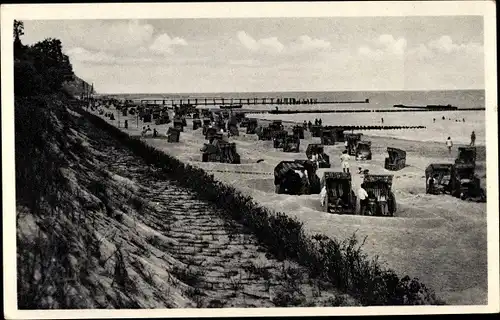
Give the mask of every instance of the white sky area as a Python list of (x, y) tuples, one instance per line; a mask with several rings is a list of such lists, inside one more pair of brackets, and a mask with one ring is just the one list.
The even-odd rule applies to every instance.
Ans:
[(311, 18), (186, 19), (136, 20), (66, 20), (24, 21), (25, 31), (22, 41), (26, 44), (31, 44), (49, 37), (60, 39), (77, 75), (87, 81), (92, 82), (99, 93), (161, 93), (283, 91), (420, 90), (484, 89), (483, 17), (477, 16), (440, 16), (436, 17), (347, 17)]

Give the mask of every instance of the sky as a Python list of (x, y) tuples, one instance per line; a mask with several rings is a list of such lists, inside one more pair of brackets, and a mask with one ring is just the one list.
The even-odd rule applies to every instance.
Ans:
[(455, 16), (413, 17), (363, 17), (207, 19), (115, 20), (24, 20), (23, 44), (31, 44), (49, 37), (61, 39), (63, 50), (70, 58), (75, 74), (93, 84), (98, 93), (161, 93), (298, 91), (429, 90), (484, 89), (483, 17), (479, 16)]

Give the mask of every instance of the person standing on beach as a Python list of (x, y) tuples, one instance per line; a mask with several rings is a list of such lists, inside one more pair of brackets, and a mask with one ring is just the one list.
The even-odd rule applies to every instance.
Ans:
[(322, 125), (322, 121), (321, 117), (318, 121), (318, 125), (321, 126)]
[(384, 118), (382, 116), (381, 121), (381, 123), (384, 124)]
[(364, 188), (365, 188), (365, 184), (363, 182), (358, 190), (358, 196), (360, 203), (360, 215), (364, 215), (365, 210), (367, 205), (368, 198), (368, 194)]
[(320, 192), (320, 196), (321, 206), (325, 207), (325, 202), (327, 194), (327, 192), (326, 183), (322, 188)]
[(446, 141), (446, 145), (448, 149), (449, 153), (450, 154), (451, 154), (451, 150), (453, 146), (453, 143), (450, 137), (448, 137)]
[(340, 158), (341, 160), (341, 165), (344, 173), (349, 173), (349, 163), (350, 157), (347, 152), (347, 150), (344, 150)]
[(472, 131), (471, 138), (470, 146), (475, 146), (475, 144), (476, 136), (474, 131)]

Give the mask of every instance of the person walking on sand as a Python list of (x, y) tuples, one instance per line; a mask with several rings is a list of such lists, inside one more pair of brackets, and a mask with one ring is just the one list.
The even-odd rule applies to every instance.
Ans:
[(347, 150), (344, 150), (340, 158), (341, 160), (341, 165), (344, 173), (349, 173), (349, 163), (350, 157), (347, 152)]
[(471, 138), (470, 146), (475, 146), (475, 144), (476, 136), (474, 131), (472, 131)]
[(320, 194), (320, 196), (321, 206), (325, 207), (323, 206), (325, 206), (325, 202), (327, 193), (326, 183), (322, 188)]
[(381, 123), (384, 124), (384, 118), (382, 116), (381, 121)]
[(363, 182), (360, 186), (360, 187), (358, 190), (358, 196), (360, 203), (360, 215), (364, 215), (367, 205), (368, 198), (368, 194), (365, 189), (365, 185)]
[(446, 141), (446, 145), (448, 149), (449, 153), (450, 154), (451, 154), (451, 150), (453, 146), (453, 141), (452, 143), (451, 137), (448, 137)]

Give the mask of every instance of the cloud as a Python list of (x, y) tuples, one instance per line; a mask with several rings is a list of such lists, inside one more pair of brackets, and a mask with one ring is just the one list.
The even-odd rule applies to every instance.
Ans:
[(436, 52), (443, 53), (447, 53), (447, 54), (455, 52), (476, 53), (482, 53), (483, 49), (482, 45), (477, 43), (469, 42), (471, 43), (458, 44), (454, 43), (451, 37), (447, 35), (442, 35), (439, 39), (433, 40), (428, 43), (429, 48)]
[(322, 39), (316, 39), (312, 38), (307, 35), (304, 35), (299, 37), (296, 48), (304, 51), (318, 49), (326, 49), (331, 47), (331, 43), (327, 41)]
[(253, 52), (274, 53), (281, 53), (284, 49), (284, 45), (275, 37), (265, 38), (256, 40), (245, 32), (244, 31), (240, 31), (236, 34), (241, 43), (248, 49)]
[(361, 46), (358, 50), (359, 55), (360, 55), (364, 57), (368, 57), (377, 60), (379, 60), (383, 58), (385, 53), (383, 50), (379, 49), (373, 49), (367, 46)]
[(143, 46), (151, 41), (154, 31), (153, 25), (147, 24), (143, 24), (136, 20), (133, 20), (125, 22), (107, 22), (94, 27), (84, 29), (82, 33), (80, 45), (83, 48), (96, 51), (117, 52)]
[(388, 34), (382, 34), (376, 39), (372, 41), (371, 46), (365, 45), (361, 46), (358, 50), (358, 53), (362, 56), (366, 57), (370, 57), (374, 59), (383, 59), (387, 55), (395, 56), (400, 56), (404, 54), (406, 50), (407, 45), (407, 41), (402, 37), (395, 39), (392, 35)]
[(185, 39), (177, 37), (171, 38), (168, 34), (164, 33), (164, 34), (159, 35), (149, 47), (150, 50), (155, 53), (160, 53), (164, 54), (167, 53), (169, 54), (173, 52), (171, 47), (178, 46), (185, 46), (187, 45), (187, 41)]
[(384, 34), (379, 37), (378, 41), (383, 47), (386, 51), (390, 53), (399, 55), (404, 54), (407, 44), (407, 42), (403, 37), (396, 39), (391, 35), (387, 34)]
[(325, 40), (312, 38), (306, 34), (299, 37), (294, 41), (286, 45), (282, 44), (277, 37), (272, 37), (260, 39), (255, 39), (244, 31), (239, 31), (237, 34), (238, 39), (243, 46), (252, 52), (261, 53), (283, 54), (286, 55), (315, 51), (319, 51), (331, 48), (331, 43)]
[(428, 59), (432, 59), (438, 57), (450, 57), (458, 55), (465, 56), (479, 56), (483, 54), (483, 46), (478, 43), (472, 42), (460, 44), (454, 43), (451, 37), (446, 35), (444, 35), (436, 39), (434, 39), (425, 44), (421, 44), (418, 46), (409, 50), (409, 55), (414, 58), (422, 60)]
[(131, 64), (149, 62), (153, 61), (152, 59), (144, 57), (128, 57), (118, 56), (102, 51), (90, 51), (86, 49), (80, 47), (76, 47), (68, 50), (66, 52), (72, 62), (80, 62), (100, 64)]

